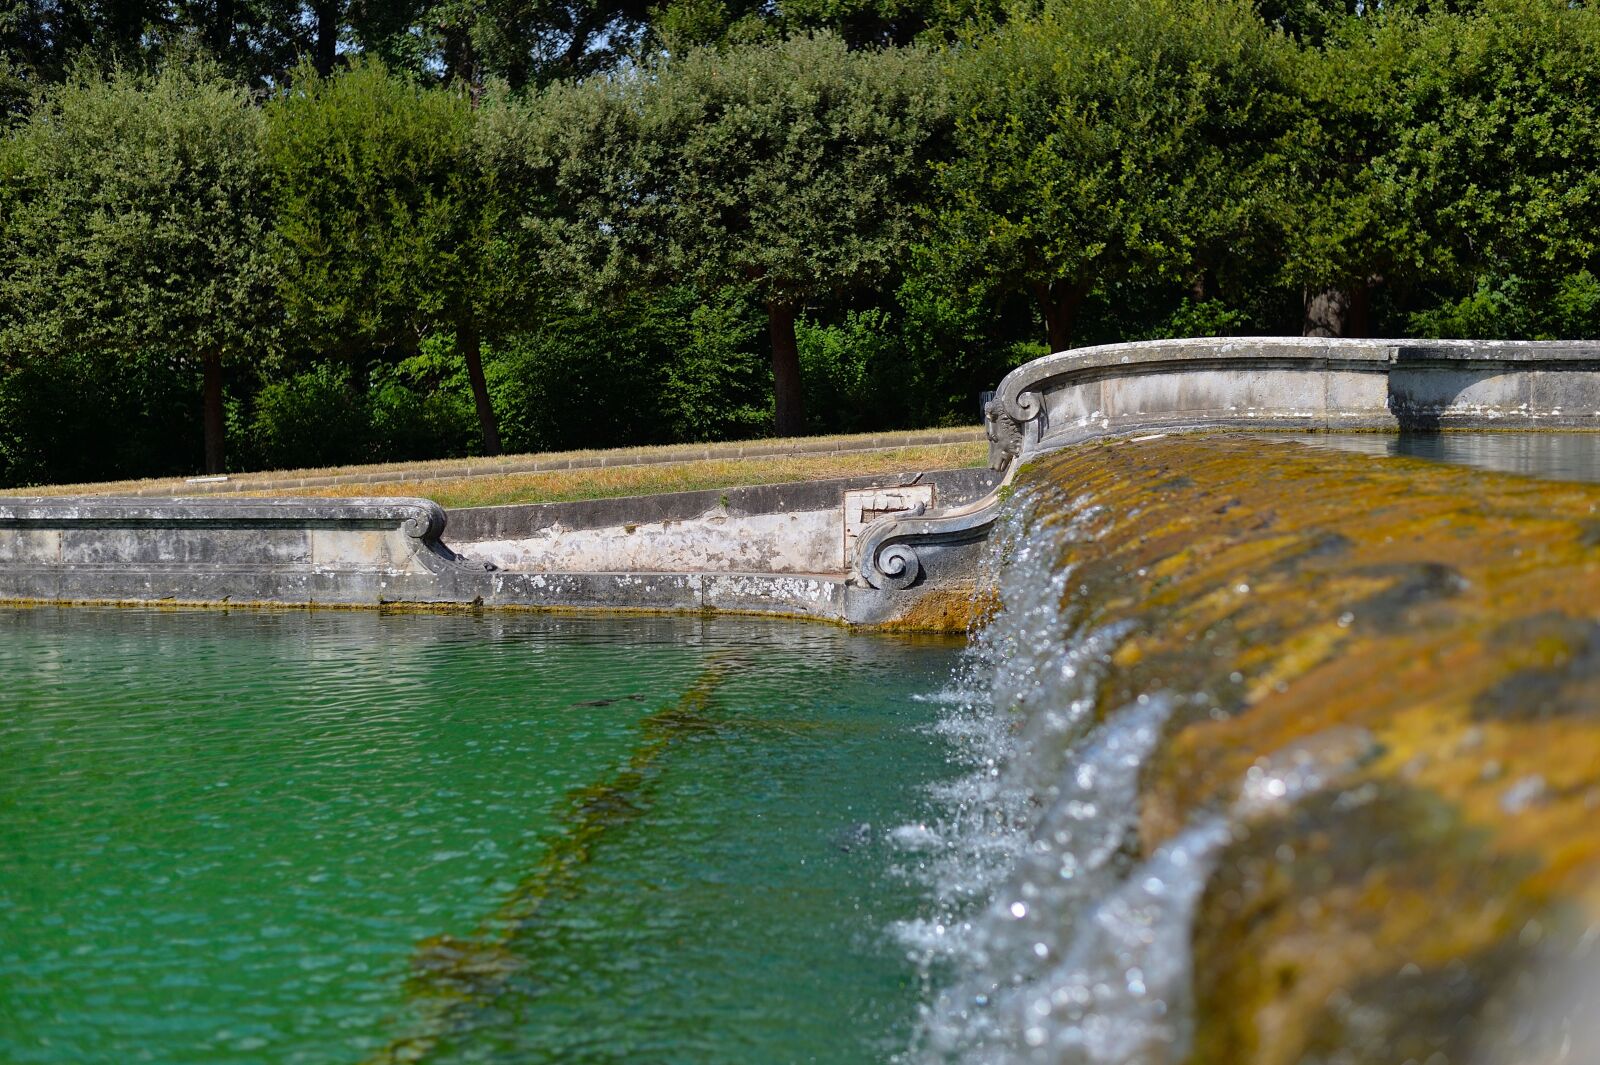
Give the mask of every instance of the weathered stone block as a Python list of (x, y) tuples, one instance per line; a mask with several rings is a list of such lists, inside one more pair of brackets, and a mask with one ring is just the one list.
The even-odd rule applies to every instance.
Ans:
[(60, 531), (53, 529), (16, 529), (0, 528), (0, 563), (51, 563), (59, 560), (60, 548)]

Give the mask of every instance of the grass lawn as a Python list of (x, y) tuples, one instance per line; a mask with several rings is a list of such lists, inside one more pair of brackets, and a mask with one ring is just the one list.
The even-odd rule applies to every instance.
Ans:
[(427, 496), (451, 507), (584, 499), (984, 465), (987, 445), (978, 426), (889, 432), (523, 454), (317, 468), (235, 472), (220, 478), (182, 477), (0, 488), (0, 496), (76, 496), (209, 497), (317, 496), (322, 497)]
[[(985, 466), (987, 459), (987, 443), (968, 443), (915, 446), (885, 450), (748, 458), (714, 459), (676, 463), (476, 476), (465, 478), (388, 481), (370, 486), (366, 494), (428, 497), (449, 508), (525, 503), (569, 501), (869, 475)], [(280, 489), (253, 494), (284, 496), (346, 496), (362, 493), (362, 489), (348, 484)]]
[(266, 471), (230, 475), (223, 485), (173, 478), (0, 489), (0, 496), (182, 496), (202, 498), (276, 497), (427, 497), (451, 508), (518, 503), (554, 502), (837, 478), (985, 466), (987, 445), (974, 429), (738, 442), (463, 459), (308, 470)]

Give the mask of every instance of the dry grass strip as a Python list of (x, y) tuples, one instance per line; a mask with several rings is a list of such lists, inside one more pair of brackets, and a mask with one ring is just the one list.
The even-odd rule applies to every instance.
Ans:
[[(382, 483), (382, 495), (428, 497), (448, 508), (582, 500), (836, 478), (982, 466), (987, 462), (987, 446), (979, 442), (856, 452), (749, 459), (725, 459), (643, 466), (627, 466), (437, 480), (423, 479)], [(276, 490), (267, 494), (287, 496), (349, 496), (352, 485), (329, 486)]]
[[(515, 485), (558, 484), (556, 499), (581, 499), (643, 491), (673, 491), (679, 483), (691, 487), (713, 487), (880, 472), (884, 467), (873, 462), (861, 470), (850, 456), (864, 453), (909, 454), (946, 445), (969, 445), (983, 439), (977, 427), (899, 432), (550, 453), (233, 474), (225, 478), (173, 478), (0, 489), (0, 495), (43, 496), (87, 495), (110, 496), (310, 495), (327, 496), (418, 495), (413, 486), (427, 485), (442, 502), (443, 496), (500, 501), (498, 494)], [(577, 471), (578, 482), (625, 483), (631, 487), (587, 493), (566, 487), (567, 479), (542, 476)], [(635, 480), (612, 477), (613, 471), (628, 467), (700, 467), (699, 474), (675, 469)], [(498, 486), (484, 491), (434, 487), (468, 479)], [(764, 468), (775, 471), (748, 481), (745, 469)], [(832, 462), (837, 472), (811, 473), (816, 464)], [(733, 480), (720, 481), (712, 468), (725, 466)], [(790, 468), (803, 472), (788, 474), (780, 472)]]

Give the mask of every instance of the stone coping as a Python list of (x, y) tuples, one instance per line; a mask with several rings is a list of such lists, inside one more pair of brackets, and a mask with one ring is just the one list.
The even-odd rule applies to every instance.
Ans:
[[(984, 412), (992, 468), (1005, 473), (1004, 488), (1020, 464), (1037, 455), (1105, 436), (1208, 429), (1365, 430), (1520, 428), (1600, 429), (1600, 342), (1361, 339), (1298, 337), (1220, 337), (1118, 343), (1057, 352), (1016, 368), (1003, 379)], [(857, 575), (860, 583), (882, 589), (908, 588), (929, 577), (928, 551), (985, 537), (1001, 505), (1001, 489), (982, 502), (923, 515), (885, 518), (862, 535)]]
[(431, 500), (412, 498), (379, 498), (337, 499), (280, 497), (223, 499), (165, 498), (158, 501), (140, 497), (0, 497), (0, 528), (18, 529), (161, 528), (210, 528), (247, 529), (326, 528), (373, 529), (397, 527), (416, 539), (438, 539), (446, 525), (446, 512)]
[(1036, 393), (1064, 379), (1112, 374), (1145, 374), (1177, 369), (1226, 368), (1244, 371), (1281, 366), (1316, 370), (1343, 369), (1386, 371), (1391, 366), (1458, 368), (1540, 364), (1553, 368), (1600, 368), (1600, 342), (1359, 339), (1300, 337), (1225, 337), (1127, 342), (1060, 351), (1028, 363), (1009, 373), (997, 387), (994, 401), (1004, 413), (1022, 424), (1038, 416)]

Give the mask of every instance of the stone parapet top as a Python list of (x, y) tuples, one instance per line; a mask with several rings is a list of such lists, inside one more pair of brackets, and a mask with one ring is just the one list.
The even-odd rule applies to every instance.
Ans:
[(1010, 372), (997, 387), (995, 401), (1003, 413), (1021, 423), (1031, 420), (1040, 413), (1032, 394), (1057, 379), (1113, 373), (1153, 373), (1187, 364), (1210, 364), (1218, 367), (1280, 364), (1363, 367), (1382, 372), (1392, 366), (1425, 363), (1501, 363), (1600, 364), (1600, 342), (1365, 339), (1301, 337), (1218, 337), (1127, 342), (1064, 350), (1032, 361)]
[(386, 498), (338, 499), (276, 497), (232, 499), (111, 497), (0, 497), (0, 528), (101, 527), (228, 528), (303, 528), (326, 527), (375, 528), (401, 527), (411, 536), (436, 539), (444, 529), (446, 518), (443, 509), (431, 500), (415, 498)]

